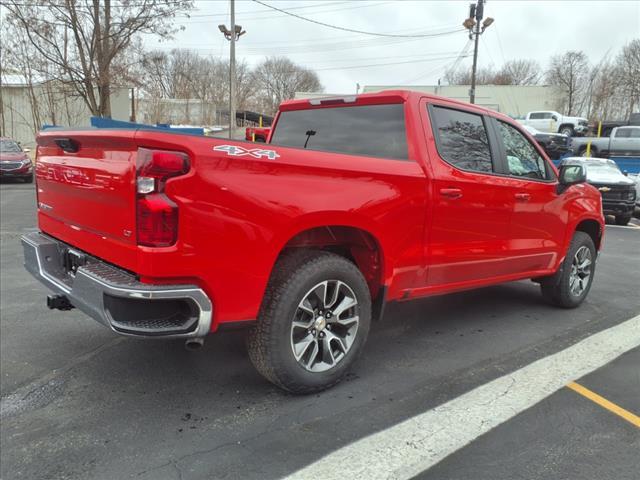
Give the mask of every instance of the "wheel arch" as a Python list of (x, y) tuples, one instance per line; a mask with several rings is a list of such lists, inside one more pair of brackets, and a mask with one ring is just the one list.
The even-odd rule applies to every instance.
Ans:
[(384, 264), (385, 258), (380, 240), (368, 230), (359, 226), (337, 224), (313, 226), (303, 229), (290, 236), (280, 249), (275, 262), (284, 254), (292, 249), (304, 248), (326, 250), (344, 257), (356, 264), (367, 282), (373, 299), (377, 298), (384, 290), (385, 269)]
[(594, 219), (587, 218), (580, 221), (576, 226), (574, 232), (580, 231), (589, 235), (592, 239), (597, 250), (599, 251), (600, 249), (603, 233), (603, 229), (601, 225), (598, 221)]

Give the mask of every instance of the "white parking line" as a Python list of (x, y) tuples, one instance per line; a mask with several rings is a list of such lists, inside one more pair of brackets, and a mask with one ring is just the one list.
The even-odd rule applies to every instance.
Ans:
[(568, 384), (610, 362), (622, 354), (640, 345), (640, 314), (630, 320), (593, 335), (566, 349), (532, 363), (521, 369), (492, 381), (435, 408), (387, 429), (364, 438), (333, 452), (286, 478), (291, 479), (355, 480), (360, 479), (408, 479), (429, 468), (483, 434), (529, 408)]
[(606, 228), (612, 228), (627, 229), (640, 230), (640, 226), (633, 224), (629, 224), (625, 226), (619, 225), (606, 225)]

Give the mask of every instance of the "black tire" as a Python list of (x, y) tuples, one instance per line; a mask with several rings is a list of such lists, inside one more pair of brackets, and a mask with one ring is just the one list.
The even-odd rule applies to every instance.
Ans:
[[(592, 146), (590, 150), (590, 156), (593, 157), (597, 156), (598, 154), (598, 149)], [(581, 148), (578, 156), (580, 156), (584, 157), (586, 154), (587, 149), (586, 146), (582, 148)]]
[[(298, 394), (305, 394), (324, 390), (336, 384), (342, 379), (361, 352), (369, 331), (371, 320), (371, 301), (369, 289), (362, 274), (355, 264), (341, 256), (328, 252), (317, 250), (299, 250), (284, 254), (276, 264), (266, 291), (258, 318), (257, 325), (249, 330), (247, 338), (247, 346), (250, 359), (258, 371), (271, 382), (287, 391)], [(319, 372), (313, 372), (306, 369), (295, 358), (292, 347), (291, 327), (299, 304), (314, 286), (326, 280), (337, 280), (349, 286), (357, 300), (359, 321), (353, 342), (342, 358), (333, 368)]]
[[(580, 305), (588, 294), (594, 279), (596, 263), (596, 251), (594, 243), (592, 239), (588, 234), (578, 231), (574, 235), (566, 255), (558, 270), (554, 275), (542, 279), (541, 284), (541, 289), (543, 297), (551, 304), (564, 308), (574, 308)], [(573, 262), (576, 254), (582, 247), (586, 247), (589, 251), (591, 259), (590, 272), (587, 285), (578, 296), (571, 292), (570, 283)]]
[(574, 128), (569, 125), (567, 125), (561, 127), (558, 133), (560, 133), (566, 135), (570, 137), (573, 137), (575, 133)]
[(628, 215), (616, 215), (615, 217), (615, 221), (616, 225), (622, 226), (626, 226), (630, 221), (632, 219), (632, 215), (630, 214)]

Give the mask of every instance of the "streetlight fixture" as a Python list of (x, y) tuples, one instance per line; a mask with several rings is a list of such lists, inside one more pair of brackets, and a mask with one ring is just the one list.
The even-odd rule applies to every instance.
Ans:
[(218, 25), (219, 30), (230, 43), (230, 77), (229, 81), (230, 85), (229, 100), (229, 138), (233, 139), (233, 132), (236, 118), (235, 101), (235, 93), (236, 89), (235, 80), (235, 42), (247, 32), (242, 29), (242, 26), (235, 24), (235, 4), (234, 0), (230, 0), (230, 13), (231, 27), (229, 30), (224, 24)]
[(482, 26), (480, 23), (483, 18), (484, 2), (486, 0), (477, 0), (477, 4), (470, 4), (469, 17), (465, 19), (462, 25), (469, 31), (469, 39), (475, 39), (471, 84), (471, 87), (469, 91), (470, 103), (474, 104), (475, 100), (476, 78), (479, 37), (494, 21), (493, 17), (488, 17), (482, 22)]

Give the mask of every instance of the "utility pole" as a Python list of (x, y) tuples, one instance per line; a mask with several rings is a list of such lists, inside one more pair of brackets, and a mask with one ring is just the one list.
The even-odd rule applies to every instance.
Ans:
[(230, 0), (230, 29), (227, 29), (225, 25), (219, 25), (218, 28), (222, 32), (226, 39), (230, 41), (230, 45), (229, 92), (229, 138), (232, 139), (236, 120), (235, 95), (236, 90), (235, 59), (235, 45), (240, 36), (247, 32), (243, 31), (241, 26), (235, 24), (235, 0)]
[(494, 18), (488, 17), (480, 26), (480, 22), (483, 18), (484, 4), (485, 0), (477, 0), (477, 4), (470, 4), (469, 17), (463, 22), (463, 26), (469, 30), (469, 40), (474, 39), (474, 52), (472, 69), (471, 86), (469, 91), (470, 103), (474, 105), (476, 94), (476, 83), (477, 61), (479, 41), (480, 35), (494, 22)]

